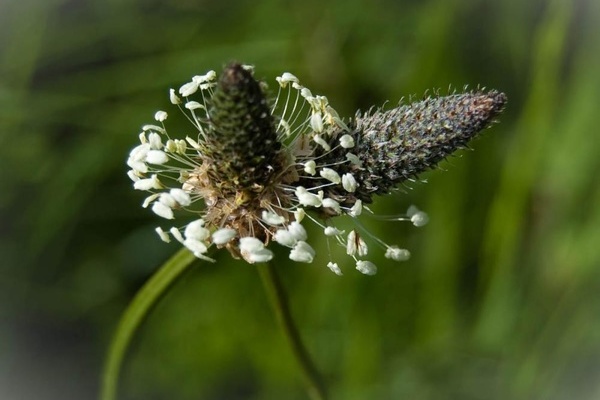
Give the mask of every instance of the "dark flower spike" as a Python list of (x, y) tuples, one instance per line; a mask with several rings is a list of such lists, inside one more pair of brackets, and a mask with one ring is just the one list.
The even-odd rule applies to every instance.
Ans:
[[(354, 150), (359, 162), (338, 167), (340, 173), (352, 173), (359, 185), (352, 197), (337, 188), (332, 188), (326, 193), (343, 203), (353, 203), (356, 197), (364, 202), (371, 202), (373, 194), (387, 194), (400, 183), (415, 178), (424, 171), (434, 167), (442, 160), (459, 149), (466, 147), (469, 141), (490, 124), (503, 109), (506, 102), (506, 94), (493, 90), (487, 92), (478, 91), (426, 99), (386, 111), (380, 110), (362, 115), (358, 113), (354, 121), (350, 124), (351, 136), (356, 144)], [(340, 148), (322, 155), (321, 163), (335, 163), (344, 158), (344, 148)]]
[(210, 177), (213, 181), (222, 183), (224, 190), (239, 190), (260, 191), (262, 187), (271, 183), (281, 162), (281, 146), (267, 100), (259, 84), (253, 77), (251, 72), (240, 65), (234, 64), (225, 69), (219, 80), (215, 91), (209, 103), (208, 116), (210, 122), (203, 148), (202, 157), (205, 163), (209, 163)]
[[(325, 237), (344, 247), (360, 272), (373, 275), (377, 270), (373, 263), (364, 259), (369, 250), (364, 236), (384, 248), (386, 258), (398, 261), (409, 259), (409, 251), (389, 244), (365, 231), (357, 220), (356, 228), (347, 233), (336, 228), (331, 217), (345, 215), (357, 219), (363, 211), (363, 203), (371, 203), (373, 195), (385, 194), (404, 181), (414, 178), (460, 148), (464, 148), (472, 138), (489, 125), (502, 110), (506, 101), (505, 95), (496, 91), (478, 91), (432, 98), (406, 105), (356, 116), (354, 120), (343, 122), (325, 97), (312, 94), (293, 74), (285, 73), (277, 79), (280, 93), (270, 106), (262, 84), (254, 79), (251, 67), (233, 63), (225, 68), (219, 79), (214, 71), (194, 78), (179, 89), (179, 94), (186, 99), (185, 105), (172, 88), (170, 94), (171, 102), (180, 108), (194, 125), (196, 133), (183, 139), (170, 138), (164, 125), (167, 115), (164, 111), (156, 112), (155, 118), (161, 125), (145, 125), (140, 136), (141, 144), (131, 151), (128, 162), (135, 189), (153, 192), (142, 204), (166, 219), (175, 219), (175, 211), (184, 210), (198, 218), (182, 228), (172, 227), (168, 233), (157, 227), (157, 233), (167, 243), (173, 237), (201, 258), (208, 259), (205, 254), (210, 246), (227, 247), (234, 256), (243, 258), (250, 263), (269, 261), (274, 255), (266, 246), (273, 241), (290, 248), (289, 258), (298, 262), (312, 262), (316, 253), (308, 242), (303, 222), (309, 220), (322, 228)], [(411, 205), (405, 215), (395, 219), (408, 221), (422, 227), (429, 220), (425, 213)], [(326, 265), (338, 275), (342, 273), (337, 263), (331, 261)], [(205, 207), (200, 210), (193, 204), (202, 199)], [(311, 216), (305, 211), (318, 211)], [(194, 95), (201, 101), (191, 100)]]

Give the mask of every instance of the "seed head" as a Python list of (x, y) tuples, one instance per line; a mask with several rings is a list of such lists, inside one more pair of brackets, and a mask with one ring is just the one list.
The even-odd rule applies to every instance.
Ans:
[[(415, 178), (421, 173), (436, 166), (439, 162), (456, 151), (466, 147), (469, 141), (490, 124), (503, 109), (506, 102), (506, 96), (498, 91), (492, 90), (487, 92), (478, 91), (432, 98), (388, 110), (378, 110), (371, 113), (357, 114), (355, 119), (348, 124), (350, 132), (338, 132), (332, 136), (332, 140), (341, 135), (351, 138), (355, 144), (353, 151), (357, 161), (340, 165), (337, 169), (339, 173), (354, 177), (357, 187), (354, 192), (337, 187), (331, 187), (324, 193), (346, 205), (353, 204), (357, 198), (370, 204), (373, 195), (387, 194), (404, 181)], [(327, 152), (320, 150), (317, 154), (323, 164), (338, 163), (347, 153), (345, 148), (339, 146), (336, 150)]]

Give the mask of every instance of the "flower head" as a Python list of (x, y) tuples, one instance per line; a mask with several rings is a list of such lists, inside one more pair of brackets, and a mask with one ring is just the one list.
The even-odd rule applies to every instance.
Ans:
[[(252, 68), (232, 62), (219, 76), (213, 71), (197, 76), (177, 90), (170, 89), (169, 100), (184, 113), (193, 126), (193, 133), (185, 137), (171, 137), (166, 128), (167, 112), (158, 110), (154, 116), (157, 124), (145, 125), (139, 136), (141, 143), (130, 152), (127, 164), (131, 169), (128, 173), (135, 189), (151, 192), (142, 204), (164, 219), (173, 220), (183, 212), (195, 217), (194, 221), (166, 232), (161, 228), (155, 229), (161, 240), (168, 242), (173, 237), (200, 258), (209, 259), (206, 255), (211, 246), (227, 248), (234, 257), (240, 257), (250, 263), (270, 261), (274, 254), (267, 246), (273, 241), (289, 249), (289, 258), (297, 262), (312, 263), (316, 255), (303, 224), (307, 221), (321, 226), (325, 238), (343, 246), (359, 272), (370, 275), (376, 272), (376, 265), (363, 258), (370, 254), (367, 240), (385, 249), (387, 259), (401, 261), (410, 258), (408, 250), (387, 244), (364, 229), (357, 220), (375, 195), (388, 193), (400, 183), (413, 178), (456, 150), (463, 147), (501, 112), (506, 99), (502, 93), (481, 91), (428, 99), (386, 111), (380, 110), (343, 121), (324, 96), (315, 95), (301, 84), (296, 76), (286, 73), (277, 78), (279, 93), (274, 101), (269, 101), (265, 85), (254, 78)], [(406, 214), (390, 219), (410, 221), (417, 227), (428, 222), (427, 214), (411, 206)], [(349, 234), (335, 226), (334, 217), (345, 215), (357, 222)], [(342, 272), (338, 263), (331, 261), (326, 266), (339, 276)]]

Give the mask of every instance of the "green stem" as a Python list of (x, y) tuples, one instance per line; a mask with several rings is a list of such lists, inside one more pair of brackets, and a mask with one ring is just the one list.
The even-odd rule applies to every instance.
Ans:
[(138, 292), (125, 311), (119, 322), (117, 329), (110, 346), (102, 377), (100, 400), (116, 400), (119, 375), (125, 354), (133, 336), (143, 321), (167, 290), (183, 273), (195, 258), (189, 250), (182, 248), (169, 259), (149, 280)]
[(261, 279), (277, 318), (278, 322), (283, 330), (286, 339), (302, 371), (305, 380), (308, 386), (309, 397), (314, 400), (323, 400), (327, 399), (326, 389), (322, 379), (317, 369), (308, 352), (303, 344), (296, 326), (291, 315), (286, 294), (284, 289), (275, 269), (271, 263), (266, 263), (258, 266)]

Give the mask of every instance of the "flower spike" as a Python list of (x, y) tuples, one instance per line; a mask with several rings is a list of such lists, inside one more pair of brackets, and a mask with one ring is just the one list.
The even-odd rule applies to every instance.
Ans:
[[(164, 219), (173, 220), (185, 212), (195, 220), (182, 227), (157, 228), (156, 232), (162, 241), (169, 242), (172, 236), (200, 258), (211, 260), (205, 255), (211, 246), (227, 248), (233, 256), (254, 263), (270, 261), (275, 254), (267, 247), (273, 241), (289, 250), (289, 258), (297, 262), (312, 263), (317, 253), (311, 245), (303, 222), (308, 221), (319, 225), (326, 241), (332, 240), (346, 250), (350, 262), (346, 264), (330, 261), (325, 265), (336, 274), (342, 276), (342, 266), (353, 264), (357, 270), (366, 275), (376, 274), (377, 268), (371, 261), (360, 259), (372, 254), (367, 243), (369, 239), (384, 249), (385, 258), (395, 261), (404, 261), (410, 258), (410, 252), (395, 245), (389, 245), (366, 230), (358, 221), (375, 195), (387, 194), (399, 184), (415, 177), (457, 150), (466, 147), (470, 140), (491, 124), (504, 108), (507, 96), (497, 91), (477, 91), (432, 98), (386, 110), (357, 114), (353, 120), (342, 120), (324, 96), (316, 95), (301, 84), (297, 77), (287, 72), (277, 78), (280, 93), (274, 101), (269, 100), (264, 84), (254, 79), (252, 66), (230, 63), (219, 76), (213, 71), (196, 76), (176, 90), (170, 89), (169, 98), (188, 118), (194, 128), (185, 137), (171, 138), (166, 128), (168, 113), (162, 110), (153, 114), (157, 124), (143, 125), (139, 145), (130, 152), (127, 164), (131, 169), (127, 173), (135, 189), (150, 192), (141, 205)], [(419, 228), (428, 222), (428, 215), (411, 205), (407, 213), (387, 220), (408, 221)], [(348, 234), (334, 225), (334, 219), (345, 214), (357, 224)]]

